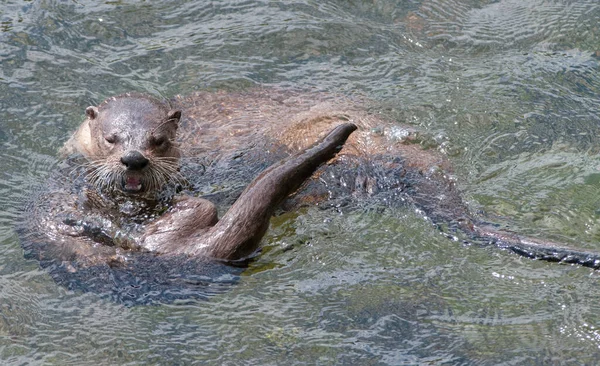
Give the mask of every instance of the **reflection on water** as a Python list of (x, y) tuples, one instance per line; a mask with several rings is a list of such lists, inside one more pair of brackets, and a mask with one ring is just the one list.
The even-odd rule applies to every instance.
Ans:
[(263, 253), (232, 289), (205, 302), (129, 308), (57, 286), (35, 262), (25, 260), (13, 228), (23, 200), (48, 176), (55, 162), (55, 151), (82, 119), (84, 108), (116, 93), (133, 90), (169, 96), (210, 89), (237, 89), (264, 84), (369, 97), (383, 114), (428, 133), (455, 164), (456, 177), (474, 212), (480, 212), (489, 220), (521, 232), (600, 250), (598, 218), (600, 109), (600, 5), (594, 0), (554, 1), (535, 0), (309, 1), (286, 2), (266, 1), (99, 3), (87, 1), (3, 1), (0, 7), (0, 357), (4, 364), (187, 364), (209, 362), (216, 364), (277, 364), (287, 362), (315, 364), (594, 364), (600, 353), (598, 275), (587, 269), (528, 260), (493, 248), (471, 247), (443, 237), (411, 207), (389, 211), (370, 206), (353, 213), (311, 209), (275, 218)]

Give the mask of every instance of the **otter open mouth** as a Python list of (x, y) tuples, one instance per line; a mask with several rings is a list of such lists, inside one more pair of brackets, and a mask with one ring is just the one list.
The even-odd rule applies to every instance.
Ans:
[(128, 193), (137, 193), (141, 191), (142, 191), (143, 186), (140, 177), (134, 176), (126, 176), (125, 178), (124, 176), (122, 183), (122, 190)]

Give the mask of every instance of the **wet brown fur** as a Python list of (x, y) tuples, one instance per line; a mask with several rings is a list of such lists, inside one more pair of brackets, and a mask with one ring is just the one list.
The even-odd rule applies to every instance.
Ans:
[[(596, 253), (588, 253), (546, 242), (521, 237), (478, 224), (470, 215), (450, 176), (451, 168), (444, 155), (434, 150), (423, 150), (419, 144), (411, 142), (411, 133), (398, 134), (398, 123), (391, 123), (377, 114), (368, 112), (364, 102), (316, 93), (308, 94), (274, 90), (258, 89), (245, 92), (203, 92), (184, 97), (177, 96), (169, 103), (152, 101), (145, 119), (138, 115), (140, 121), (151, 121), (158, 126), (168, 125), (169, 114), (181, 109), (182, 117), (180, 123), (166, 130), (171, 145), (167, 150), (157, 151), (142, 140), (138, 140), (137, 148), (144, 147), (143, 152), (154, 165), (161, 165), (160, 155), (176, 159), (181, 154), (188, 156), (201, 156), (215, 160), (232, 153), (241, 147), (251, 147), (269, 156), (270, 149), (283, 147), (291, 153), (303, 151), (337, 125), (350, 122), (358, 127), (334, 159), (345, 162), (348, 168), (358, 167), (366, 162), (387, 166), (399, 165), (392, 157), (402, 156), (402, 169), (420, 177), (413, 188), (412, 201), (427, 213), (442, 220), (454, 222), (457, 228), (478, 240), (488, 241), (526, 256), (556, 261), (568, 261), (596, 268), (600, 262)], [(210, 228), (220, 225), (239, 225), (237, 216), (227, 216), (219, 223), (213, 204), (200, 198), (184, 197), (175, 199), (171, 208), (161, 219), (147, 224), (145, 234), (137, 243), (141, 249), (162, 254), (206, 255), (219, 258), (234, 259), (249, 255), (256, 247), (268, 224), (268, 219), (252, 230), (252, 245), (245, 246), (215, 249), (190, 244), (198, 237), (216, 238), (221, 233)], [(104, 142), (107, 132), (95, 129), (93, 121), (96, 110), (88, 108), (86, 121), (64, 147), (64, 153), (79, 152), (93, 160), (116, 161), (125, 149), (111, 150)], [(297, 196), (301, 204), (318, 203), (328, 199), (326, 193), (306, 190)], [(246, 193), (247, 202), (239, 205), (260, 206), (262, 193), (253, 192), (251, 183)], [(376, 183), (373, 177), (367, 175), (357, 178), (356, 188), (364, 189), (367, 194)], [(100, 248), (95, 262), (113, 260), (116, 254), (107, 257), (105, 248)], [(94, 251), (80, 244), (82, 257), (94, 258)], [(100, 105), (99, 110), (122, 97), (115, 97)], [(276, 187), (283, 181), (279, 178), (265, 186)], [(120, 126), (123, 131), (131, 132), (136, 126)], [(270, 216), (274, 209), (265, 207), (262, 211)], [(322, 168), (316, 172), (315, 179), (328, 169)], [(177, 130), (177, 139), (173, 140), (173, 131)], [(244, 219), (239, 230), (244, 230)]]
[[(277, 117), (264, 113), (263, 99), (246, 94), (246, 98), (231, 98), (230, 102), (243, 102), (246, 106), (259, 107), (258, 115), (243, 114), (244, 108), (226, 109), (222, 100), (211, 104), (198, 95), (191, 104), (178, 97), (171, 103), (136, 93), (112, 97), (98, 106), (86, 108), (86, 119), (62, 149), (63, 155), (80, 154), (86, 159), (86, 179), (91, 185), (80, 198), (64, 193), (61, 200), (56, 193), (52, 199), (64, 207), (55, 210), (59, 218), (48, 218), (48, 225), (52, 226), (55, 248), (49, 251), (63, 260), (74, 260), (87, 266), (107, 262), (120, 262), (128, 251), (147, 251), (162, 255), (189, 255), (234, 260), (246, 257), (255, 251), (268, 226), (269, 219), (281, 201), (296, 190), (320, 165), (336, 155), (356, 126), (343, 119), (334, 119), (322, 129), (307, 137), (306, 144), (294, 146), (272, 141), (278, 138), (275, 121), (281, 121), (278, 133), (283, 130), (287, 110), (279, 108)], [(252, 181), (220, 221), (214, 204), (202, 198), (176, 195), (163, 209), (157, 198), (163, 184), (181, 181), (177, 167), (180, 155), (196, 156), (209, 154), (214, 160), (245, 145), (259, 145), (259, 152), (274, 147), (287, 150), (289, 157), (273, 164)], [(120, 224), (129, 220), (141, 221), (134, 233), (123, 236)], [(311, 148), (308, 139), (321, 142)], [(65, 215), (73, 218), (59, 223)], [(180, 121), (181, 109), (186, 117)]]

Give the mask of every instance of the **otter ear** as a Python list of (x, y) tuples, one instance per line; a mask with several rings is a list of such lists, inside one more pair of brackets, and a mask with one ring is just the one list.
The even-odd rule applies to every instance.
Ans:
[(181, 111), (179, 110), (170, 110), (167, 115), (167, 117), (168, 121), (172, 121), (178, 124), (181, 117)]
[(98, 108), (94, 106), (90, 106), (86, 108), (85, 112), (87, 117), (93, 120), (97, 118), (99, 111), (98, 113)]

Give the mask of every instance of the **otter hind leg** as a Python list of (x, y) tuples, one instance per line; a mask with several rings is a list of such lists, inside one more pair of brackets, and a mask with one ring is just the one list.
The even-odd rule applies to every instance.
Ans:
[(257, 247), (268, 227), (270, 218), (280, 203), (289, 195), (295, 191), (317, 170), (319, 166), (331, 159), (340, 151), (347, 139), (357, 128), (353, 123), (345, 123), (336, 127), (312, 147), (270, 166), (251, 182), (232, 206), (215, 226), (194, 236), (194, 240), (186, 249), (187, 254), (195, 255), (199, 254), (211, 257), (230, 260), (241, 259), (251, 254)]
[(161, 253), (179, 254), (185, 252), (185, 248), (188, 244), (189, 240), (200, 233), (215, 225), (218, 221), (217, 210), (214, 204), (206, 199), (188, 196), (181, 196), (176, 198), (174, 203), (170, 210), (155, 221), (149, 224), (142, 239), (142, 245), (145, 249)]

